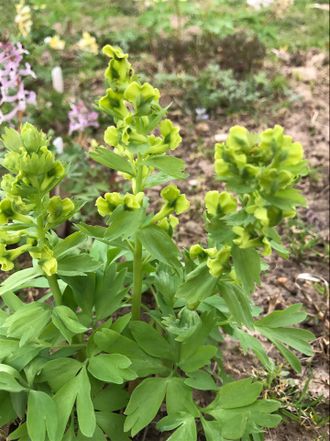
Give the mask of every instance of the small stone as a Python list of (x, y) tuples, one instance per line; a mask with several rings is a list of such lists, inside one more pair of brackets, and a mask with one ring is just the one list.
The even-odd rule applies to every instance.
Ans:
[(288, 280), (288, 278), (286, 277), (278, 277), (277, 281), (278, 281), (279, 284), (283, 285), (287, 284)]
[(225, 133), (216, 133), (214, 137), (215, 141), (221, 143), (219, 142), (224, 142), (227, 138), (228, 135)]
[(196, 132), (199, 133), (205, 133), (209, 132), (210, 128), (209, 130), (209, 124), (208, 124), (205, 122), (200, 122), (194, 127), (196, 128)]

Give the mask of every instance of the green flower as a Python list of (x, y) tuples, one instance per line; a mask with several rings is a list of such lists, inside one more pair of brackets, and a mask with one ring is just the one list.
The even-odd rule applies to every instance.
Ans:
[(5, 199), (0, 202), (0, 224), (2, 225), (6, 224), (10, 221), (12, 220), (15, 215), (15, 213), (12, 206), (12, 202), (8, 199)]
[(252, 142), (251, 136), (248, 130), (245, 128), (241, 126), (235, 125), (237, 126), (234, 126), (230, 129), (229, 134), (226, 140), (226, 144), (230, 150), (235, 151), (246, 151), (251, 145), (251, 140)]
[(209, 268), (210, 274), (214, 277), (219, 277), (226, 269), (226, 271), (230, 269), (228, 266), (230, 256), (231, 256), (231, 246), (225, 246), (218, 250), (214, 251), (214, 249), (205, 250), (209, 256), (207, 260), (207, 267)]
[(125, 194), (123, 199), (123, 203), (126, 208), (130, 210), (135, 210), (141, 208), (143, 202), (144, 194), (143, 192), (140, 192), (135, 195), (128, 193)]
[(245, 249), (253, 247), (257, 247), (260, 244), (259, 239), (253, 239), (245, 228), (238, 226), (233, 226), (232, 230), (238, 237), (232, 241), (234, 242), (234, 243), (240, 247), (240, 248)]
[(151, 105), (158, 104), (160, 96), (159, 90), (153, 87), (148, 83), (140, 84), (134, 81), (129, 85), (125, 91), (124, 95), (124, 99), (128, 101), (133, 104), (135, 112), (136, 112), (140, 115), (148, 115), (151, 109)]
[(41, 147), (47, 147), (48, 143), (47, 136), (41, 131), (40, 131), (31, 124), (25, 123), (22, 127), (20, 134), (21, 135), (22, 143), (25, 149), (29, 153), (33, 153), (33, 152), (37, 153)]
[(205, 194), (205, 204), (208, 215), (215, 216), (218, 214), (222, 215), (226, 215), (236, 211), (237, 207), (237, 202), (235, 198), (227, 192), (210, 191)]
[(9, 271), (13, 269), (14, 268), (14, 264), (11, 259), (10, 257), (10, 253), (7, 249), (6, 251), (6, 245), (2, 243), (0, 243), (0, 262), (1, 270), (5, 271)]
[(117, 128), (113, 126), (109, 126), (105, 131), (104, 136), (104, 141), (109, 145), (115, 147), (117, 147), (119, 143), (119, 132)]
[(75, 206), (73, 202), (68, 198), (61, 199), (59, 196), (53, 196), (49, 201), (47, 209), (48, 216), (47, 217), (47, 221), (50, 225), (55, 226), (60, 224), (71, 217), (75, 210)]
[(171, 235), (172, 235), (175, 229), (179, 223), (179, 221), (177, 217), (172, 215), (170, 215), (157, 222), (157, 224), (158, 226), (166, 231)]
[(29, 252), (32, 258), (37, 259), (39, 265), (43, 271), (47, 276), (50, 276), (57, 273), (57, 265), (58, 267), (57, 261), (52, 250), (46, 245), (44, 245), (40, 247), (35, 247), (31, 250)]
[(105, 95), (98, 101), (100, 109), (112, 116), (116, 119), (123, 119), (128, 116), (129, 112), (124, 103), (122, 94), (113, 90), (114, 89), (108, 88)]
[(190, 206), (190, 202), (187, 199), (185, 195), (181, 193), (177, 186), (173, 184), (171, 184), (166, 187), (162, 189), (161, 194), (162, 198), (166, 201), (165, 209), (169, 209), (178, 214), (180, 214), (188, 210)]
[(102, 52), (106, 55), (111, 59), (105, 72), (105, 77), (110, 85), (123, 90), (125, 86), (130, 80), (133, 76), (133, 70), (131, 64), (127, 61), (128, 55), (123, 53), (123, 51), (119, 48), (114, 47), (107, 45), (103, 48)]
[(114, 193), (106, 193), (103, 198), (101, 196), (97, 199), (96, 204), (97, 209), (100, 215), (103, 217), (110, 215), (118, 206), (123, 204), (123, 197), (120, 193), (116, 192), (112, 192)]
[(168, 119), (164, 119), (160, 124), (160, 132), (163, 138), (163, 146), (166, 147), (166, 150), (170, 149), (171, 150), (175, 150), (180, 144), (182, 140), (181, 136), (179, 134), (179, 128), (173, 125), (173, 123)]
[(52, 257), (50, 257), (48, 258), (39, 260), (39, 264), (41, 267), (41, 268), (47, 276), (51, 276), (57, 273), (58, 266), (56, 258)]
[(207, 256), (207, 254), (202, 246), (198, 244), (195, 244), (191, 246), (189, 250), (189, 254), (191, 259), (194, 260), (198, 258), (203, 258)]
[(128, 54), (125, 54), (122, 50), (122, 49), (118, 47), (114, 47), (110, 45), (107, 45), (102, 48), (103, 55), (104, 54), (110, 58), (117, 60), (127, 59), (128, 58)]

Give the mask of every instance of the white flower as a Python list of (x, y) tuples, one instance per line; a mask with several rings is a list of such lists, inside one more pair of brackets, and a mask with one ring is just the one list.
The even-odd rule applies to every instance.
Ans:
[(259, 10), (262, 8), (271, 6), (274, 0), (247, 0), (247, 5), (257, 10)]
[(62, 137), (57, 137), (53, 140), (53, 144), (57, 153), (57, 154), (61, 155), (62, 154), (64, 149), (64, 145)]
[(55, 91), (59, 93), (63, 93), (64, 91), (64, 87), (63, 74), (62, 70), (60, 66), (57, 66), (53, 68), (51, 72), (52, 82), (53, 87)]

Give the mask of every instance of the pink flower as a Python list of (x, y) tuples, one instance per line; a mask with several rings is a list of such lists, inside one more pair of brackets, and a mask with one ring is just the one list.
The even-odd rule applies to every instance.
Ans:
[(89, 110), (83, 101), (79, 101), (79, 102), (71, 104), (71, 109), (68, 114), (69, 120), (69, 134), (71, 135), (74, 131), (80, 132), (84, 131), (87, 127), (94, 127), (96, 128), (100, 126), (97, 120), (98, 116), (97, 112)]
[[(18, 112), (24, 112), (28, 104), (36, 105), (36, 96), (34, 92), (25, 90), (23, 78), (28, 76), (36, 78), (35, 74), (28, 63), (23, 63), (23, 56), (28, 53), (19, 42), (15, 44), (9, 42), (0, 42), (0, 124), (3, 122), (8, 122), (15, 118)], [(1, 109), (4, 104), (8, 104), (8, 108), (5, 114)]]

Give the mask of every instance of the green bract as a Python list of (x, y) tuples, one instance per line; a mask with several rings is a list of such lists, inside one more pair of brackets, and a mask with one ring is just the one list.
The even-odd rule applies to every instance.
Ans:
[[(89, 153), (92, 159), (122, 174), (131, 186), (130, 193), (107, 192), (96, 200), (97, 211), (107, 221), (103, 226), (79, 224), (76, 231), (61, 240), (53, 229), (71, 217), (76, 208), (71, 200), (52, 193), (63, 177), (65, 169), (48, 148), (48, 138), (28, 123), (19, 132), (7, 128), (2, 138), (7, 151), (2, 164), (8, 171), (1, 180), (2, 198), (0, 202), (0, 264), (3, 270), (13, 270), (16, 258), (27, 251), (33, 259), (32, 266), (15, 272), (0, 285), (0, 424), (10, 427), (9, 439), (37, 441), (130, 441), (162, 413), (156, 425), (159, 431), (173, 431), (167, 439), (175, 441), (197, 441), (199, 429), (203, 431), (207, 441), (262, 440), (264, 430), (280, 424), (279, 402), (263, 398), (264, 383), (251, 378), (233, 379), (225, 372), (221, 344), (225, 336), (237, 340), (245, 353), (251, 350), (272, 378), (277, 367), (259, 339), (258, 334), (272, 343), (293, 370), (300, 372), (300, 362), (293, 350), (311, 357), (310, 343), (314, 336), (308, 331), (294, 327), (307, 317), (300, 304), (259, 317), (250, 295), (260, 281), (263, 255), (274, 251), (287, 256), (275, 227), (284, 219), (294, 215), (296, 206), (305, 202), (294, 186), (306, 171), (301, 146), (283, 133), (279, 125), (256, 136), (240, 126), (232, 128), (226, 143), (216, 145), (216, 173), (228, 186), (227, 191), (210, 190), (205, 196), (206, 239), (181, 252), (173, 239), (179, 215), (189, 209), (189, 202), (177, 185), (165, 183), (186, 178), (184, 161), (170, 154), (180, 145), (179, 131), (166, 116), (166, 109), (159, 104), (160, 92), (147, 83), (140, 83), (123, 51), (108, 45), (102, 50), (110, 59), (105, 76), (109, 87), (98, 105), (111, 119), (103, 137), (108, 146), (97, 146)], [(146, 189), (162, 186), (157, 211), (149, 201)], [(23, 288), (43, 288), (32, 301), (26, 303)], [(200, 402), (198, 390), (212, 394), (207, 406)]]

